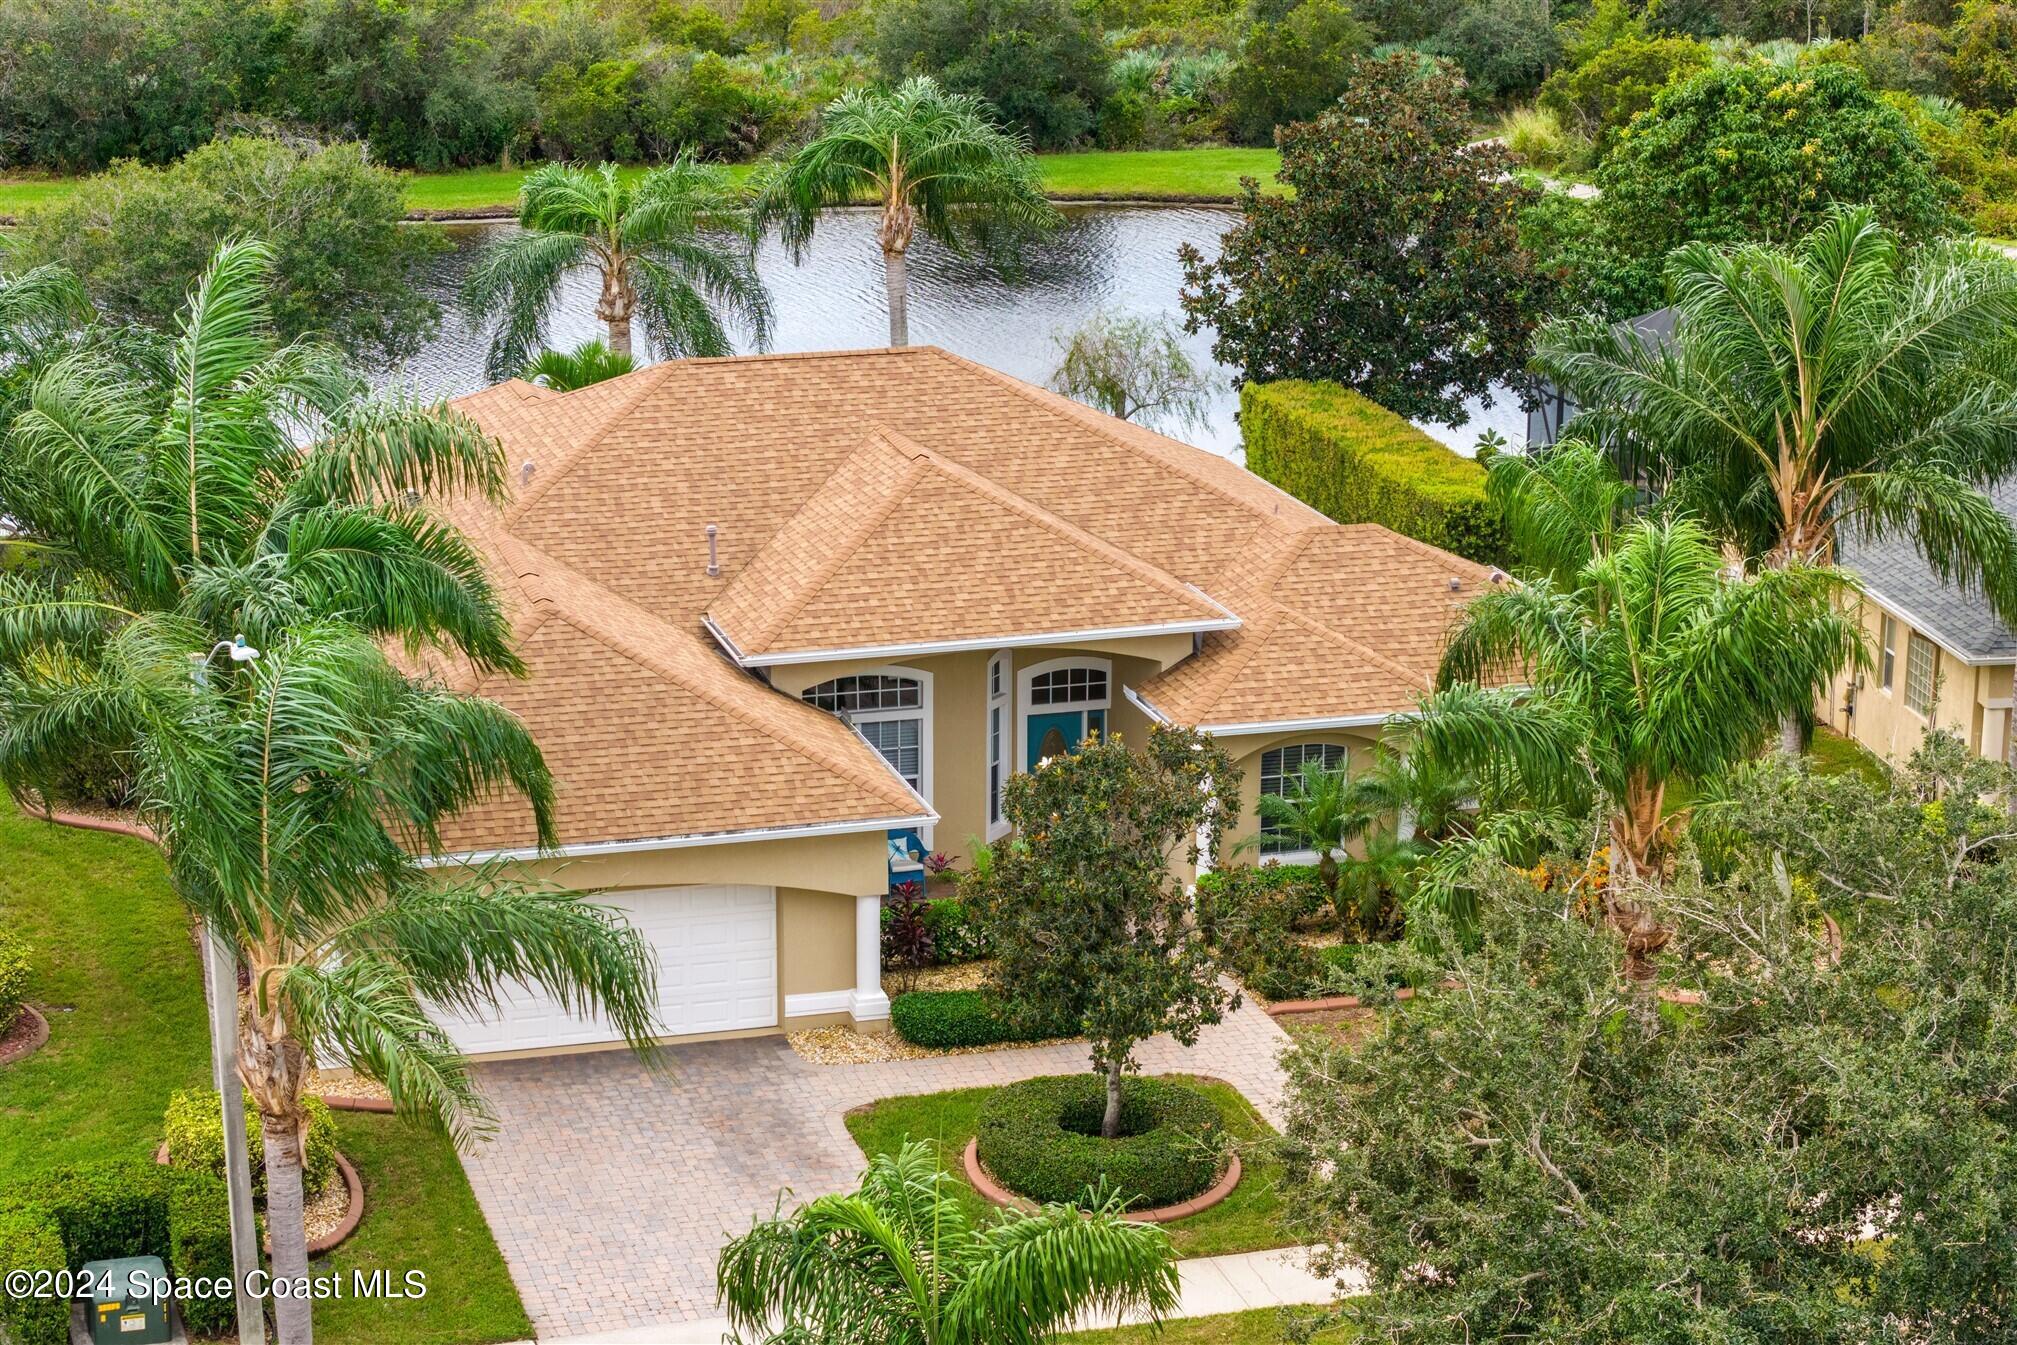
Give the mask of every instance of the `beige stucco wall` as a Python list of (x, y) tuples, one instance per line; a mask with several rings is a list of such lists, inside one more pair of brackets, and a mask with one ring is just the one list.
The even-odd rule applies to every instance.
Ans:
[(799, 888), (777, 889), (779, 1020), (788, 1030), (848, 1022), (845, 1012), (785, 1019), (785, 1000), (787, 996), (853, 989), (855, 942), (855, 901), (850, 895)]
[(1378, 729), (1365, 729), (1288, 732), (1220, 737), (1219, 741), (1233, 757), (1240, 770), (1238, 823), (1227, 833), (1219, 863), (1256, 863), (1260, 857), (1257, 849), (1238, 850), (1238, 845), (1259, 833), (1258, 805), (1261, 758), (1265, 752), (1281, 746), (1304, 743), (1336, 744), (1348, 748), (1347, 773), (1354, 773), (1370, 765), (1378, 742)]
[[(1879, 755), (1901, 763), (1918, 747), (1933, 722), (1957, 734), (1973, 751), (2000, 759), (2005, 755), (2013, 672), (2009, 665), (1971, 665), (1935, 641), (1935, 702), (1930, 717), (1908, 708), (1904, 691), (1912, 622), (1905, 614), (1886, 608), (1872, 597), (1859, 601), (1861, 619), (1873, 665), (1868, 671), (1838, 678), (1817, 718)], [(1887, 613), (1897, 619), (1896, 657), (1891, 686), (1882, 684), (1882, 619)]]

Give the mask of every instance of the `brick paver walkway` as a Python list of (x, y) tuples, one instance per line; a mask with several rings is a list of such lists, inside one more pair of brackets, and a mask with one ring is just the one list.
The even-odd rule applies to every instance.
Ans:
[[(714, 1265), (723, 1241), (773, 1211), (782, 1194), (792, 1202), (853, 1187), (863, 1161), (842, 1120), (847, 1110), (880, 1097), (1000, 1083), (1087, 1068), (1084, 1047), (1074, 1044), (865, 1065), (817, 1066), (800, 1059), (780, 1036), (671, 1047), (655, 1075), (622, 1051), (483, 1065), (479, 1079), (499, 1113), (499, 1133), (464, 1159), (470, 1180), (541, 1337), (563, 1336), (714, 1317)], [(1226, 1079), (1278, 1124), (1283, 1080), (1276, 1060), (1288, 1038), (1263, 1012), (1247, 1004), (1188, 1050), (1163, 1037), (1143, 1044), (1138, 1056), (1146, 1073), (1189, 1072)]]

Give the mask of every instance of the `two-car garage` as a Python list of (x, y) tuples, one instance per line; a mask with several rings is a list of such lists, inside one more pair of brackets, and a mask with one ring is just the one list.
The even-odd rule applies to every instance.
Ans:
[[(593, 898), (620, 910), (656, 951), (659, 1032), (671, 1036), (776, 1027), (778, 1014), (777, 890), (769, 886), (699, 885), (612, 891)], [(538, 991), (516, 986), (500, 997), (501, 1013), (479, 1017), (443, 1014), (439, 1020), (460, 1050), (475, 1055), (603, 1045), (621, 1038), (605, 1020), (577, 1018)]]

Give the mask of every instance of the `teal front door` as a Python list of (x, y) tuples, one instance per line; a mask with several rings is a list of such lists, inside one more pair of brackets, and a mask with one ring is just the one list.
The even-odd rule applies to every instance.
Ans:
[(1027, 715), (1026, 732), (1028, 747), (1026, 769), (1033, 771), (1041, 760), (1065, 755), (1078, 747), (1085, 737), (1090, 716), (1092, 730), (1104, 732), (1105, 711), (1101, 709), (1038, 712)]

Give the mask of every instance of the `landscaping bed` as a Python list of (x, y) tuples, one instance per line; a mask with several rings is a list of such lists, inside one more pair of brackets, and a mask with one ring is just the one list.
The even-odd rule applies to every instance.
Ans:
[(1224, 1169), (1223, 1132), (1214, 1102), (1195, 1088), (1172, 1080), (1134, 1077), (1123, 1081), (1119, 1135), (1105, 1140), (1099, 1133), (1108, 1096), (1105, 1078), (1088, 1073), (1035, 1078), (995, 1089), (980, 1108), (976, 1138), (978, 1158), (986, 1173), (1015, 1195), (1040, 1203), (1082, 1203), (1092, 1188), (1122, 1192), (1131, 1208), (1157, 1208), (1185, 1203), (1214, 1185)]
[[(1165, 1224), (1179, 1256), (1205, 1256), (1267, 1249), (1296, 1244), (1296, 1238), (1282, 1221), (1282, 1204), (1277, 1190), (1282, 1168), (1265, 1144), (1275, 1134), (1235, 1087), (1220, 1081), (1173, 1074), (1162, 1079), (1190, 1084), (1213, 1104), (1222, 1132), (1242, 1151), (1244, 1176), (1226, 1200), (1202, 1212)], [(978, 1133), (983, 1105), (996, 1088), (971, 1088), (883, 1099), (854, 1110), (846, 1118), (847, 1127), (866, 1156), (896, 1151), (906, 1139), (934, 1141), (941, 1166), (953, 1176), (961, 1198), (969, 1203), (969, 1217), (986, 1222), (992, 1208), (965, 1179), (962, 1158), (966, 1146)]]
[[(1079, 1332), (1059, 1337), (1059, 1343), (1074, 1345), (1278, 1345), (1291, 1338), (1284, 1330), (1285, 1322), (1309, 1315), (1295, 1309), (1262, 1308), (1235, 1313), (1167, 1320), (1159, 1326), (1135, 1325)], [(1340, 1345), (1357, 1338), (1358, 1333), (1348, 1326), (1336, 1326), (1319, 1331), (1307, 1338), (1310, 1345)]]

